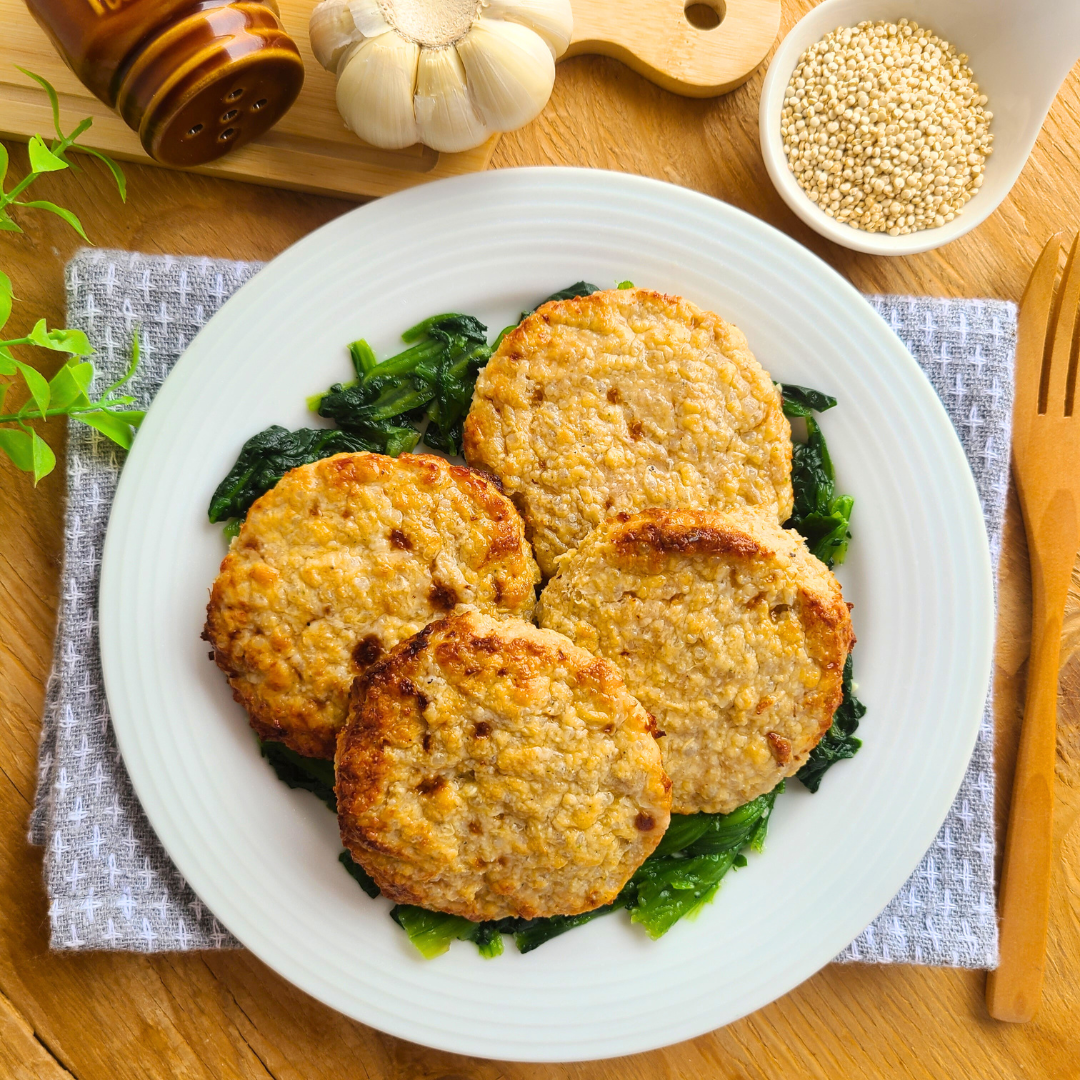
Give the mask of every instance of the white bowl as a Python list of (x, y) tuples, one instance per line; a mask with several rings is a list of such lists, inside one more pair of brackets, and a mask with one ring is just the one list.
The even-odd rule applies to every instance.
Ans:
[[(802, 18), (780, 44), (772, 60), (762, 90), (759, 117), (761, 147), (769, 174), (781, 197), (801, 219), (826, 238), (851, 249), (881, 255), (908, 255), (937, 248), (968, 232), (986, 219), (1009, 193), (1027, 159), (1056, 92), (1080, 52), (1080, 4), (1075, 0), (1040, 0), (1036, 3), (1011, 0), (826, 0)], [(893, 237), (885, 233), (871, 233), (835, 221), (807, 197), (789, 168), (780, 131), (784, 92), (804, 50), (831, 31), (867, 20), (895, 22), (908, 17), (950, 42), (958, 51), (969, 54), (969, 63), (992, 112), (993, 153), (987, 158), (983, 186), (954, 219), (941, 227)]]

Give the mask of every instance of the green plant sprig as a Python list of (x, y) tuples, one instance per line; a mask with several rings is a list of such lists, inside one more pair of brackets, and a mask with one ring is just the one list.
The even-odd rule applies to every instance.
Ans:
[[(130, 365), (124, 375), (93, 400), (88, 394), (96, 370), (86, 358), (95, 352), (84, 332), (71, 329), (48, 329), (45, 319), (39, 319), (28, 335), (0, 341), (0, 377), (23, 382), (29, 394), (26, 402), (15, 411), (3, 413), (4, 400), (15, 381), (0, 383), (0, 426), (0, 448), (19, 469), (33, 474), (35, 485), (56, 466), (55, 453), (29, 423), (64, 416), (91, 426), (125, 449), (130, 448), (134, 434), (145, 414), (140, 410), (124, 408), (136, 401), (132, 396), (115, 393), (130, 379), (140, 359), (137, 334), (133, 339)], [(75, 141), (92, 125), (92, 118), (85, 119), (67, 136), (61, 128), (57, 93), (45, 79), (25, 69), (18, 69), (42, 86), (49, 97), (56, 136), (49, 146), (36, 134), (28, 142), (31, 171), (9, 191), (3, 191), (9, 162), (8, 150), (0, 143), (0, 231), (23, 232), (11, 215), (10, 208), (44, 210), (60, 217), (89, 243), (81, 222), (73, 213), (47, 200), (23, 200), (19, 198), (40, 175), (76, 167), (65, 155), (74, 148), (100, 159), (114, 177), (122, 200), (126, 201), (126, 182), (120, 167), (108, 155)], [(12, 349), (29, 346), (69, 354), (69, 358), (50, 380), (38, 370), (18, 358)], [(10, 277), (0, 271), (0, 331), (8, 323), (15, 297)]]
[(31, 171), (8, 192), (3, 190), (9, 159), (7, 150), (0, 143), (0, 230), (18, 232), (24, 231), (10, 216), (9, 207), (44, 210), (61, 217), (85, 240), (89, 241), (81, 223), (75, 214), (47, 200), (21, 201), (19, 197), (36, 180), (44, 174), (76, 167), (66, 156), (69, 150), (76, 149), (95, 157), (104, 163), (116, 182), (121, 199), (126, 202), (126, 183), (124, 175), (117, 163), (106, 154), (76, 141), (92, 124), (92, 118), (85, 118), (66, 136), (60, 125), (59, 101), (55, 90), (47, 80), (19, 66), (20, 71), (43, 87), (49, 98), (56, 137), (48, 147), (39, 135), (32, 136), (28, 145)]

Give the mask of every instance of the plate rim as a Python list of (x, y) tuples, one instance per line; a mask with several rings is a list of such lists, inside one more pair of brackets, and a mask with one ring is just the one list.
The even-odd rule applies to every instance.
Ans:
[[(293, 262), (318, 251), (325, 238), (346, 217), (397, 213), (401, 209), (439, 197), (434, 192), (532, 182), (606, 184), (690, 204), (722, 218), (730, 214), (735, 224), (765, 237), (795, 259), (810, 260), (838, 291), (876, 326), (898, 363), (914, 375), (923, 398), (947, 428), (956, 475), (968, 503), (963, 514), (980, 526), (977, 575), (982, 581), (981, 600), (994, 612), (992, 565), (981, 505), (968, 460), (942, 402), (916, 361), (864, 296), (820, 258), (775, 227), (739, 209), (700, 193), (648, 178), (600, 170), (553, 167), (531, 167), (494, 170), (420, 186), (356, 208), (312, 232), (269, 262), (217, 311), (188, 346), (170, 373), (172, 379), (190, 355), (197, 354), (213, 327), (227, 321), (230, 304), (235, 312), (237, 299), (273, 289), (277, 278)], [(123, 698), (118, 639), (111, 631), (120, 625), (120, 555), (123, 525), (116, 509), (126, 507), (126, 491), (133, 489), (142, 463), (137, 439), (119, 479), (104, 546), (99, 597), (102, 670), (116, 737), (137, 796), (158, 838), (173, 831), (168, 815), (144, 769), (135, 732), (127, 716), (118, 721), (115, 703)], [(272, 969), (310, 995), (345, 1014), (395, 1036), (443, 1050), (492, 1059), (544, 1062), (584, 1061), (612, 1056), (606, 1052), (569, 1055), (562, 1053), (499, 1054), (494, 1047), (479, 1047), (474, 1039), (419, 1034), (409, 1022), (396, 1023), (361, 1015), (289, 957), (271, 959), (250, 942), (259, 935), (242, 921), (222, 918), (220, 908), (233, 909), (228, 902), (206, 902), (238, 939)], [(964, 758), (953, 766), (948, 783), (939, 785), (940, 816), (926, 843), (928, 847), (948, 813), (967, 768), (977, 736), (982, 700), (973, 703)], [(829, 962), (828, 958), (792, 967), (782, 989), (747, 998), (743, 1017), (785, 994)], [(989, 686), (993, 654), (993, 617), (986, 621), (977, 651), (982, 686)], [(672, 1044), (716, 1029), (715, 1024), (662, 1041), (648, 1038), (617, 1050), (616, 1055), (640, 1052)], [(198, 867), (172, 853), (177, 845), (161, 844), (186, 880), (199, 877)], [(923, 858), (920, 854), (889, 894), (889, 900)], [(217, 892), (212, 885), (193, 887), (200, 897)], [(160, 389), (147, 415), (147, 425), (155, 424), (153, 407), (160, 399)]]

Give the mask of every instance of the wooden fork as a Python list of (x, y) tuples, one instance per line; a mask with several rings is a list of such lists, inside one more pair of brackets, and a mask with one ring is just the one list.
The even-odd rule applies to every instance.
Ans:
[(991, 1016), (1018, 1023), (1030, 1020), (1039, 1006), (1045, 965), (1051, 867), (1059, 652), (1066, 595), (1080, 539), (1080, 402), (1076, 402), (1078, 313), (1080, 302), (1080, 234), (1072, 244), (1060, 286), (1054, 290), (1062, 236), (1058, 233), (1045, 245), (1022, 298), (1019, 316), (1013, 436), (1013, 464), (1029, 547), (1033, 594), (1032, 636), (1023, 724), (1014, 780), (1002, 876), (1000, 910), (1000, 966), (987, 976), (986, 999)]

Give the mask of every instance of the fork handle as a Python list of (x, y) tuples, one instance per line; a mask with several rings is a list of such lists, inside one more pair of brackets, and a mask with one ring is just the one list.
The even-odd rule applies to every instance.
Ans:
[(1057, 708), (1060, 643), (1069, 572), (1057, 573), (1049, 582), (1033, 549), (1033, 603), (1032, 648), (1028, 668), (1025, 709), (1013, 785), (1002, 875), (1000, 909), (1000, 967), (987, 973), (986, 1000), (991, 1015), (1000, 1020), (1015, 1022), (1030, 1021), (1039, 1007), (1045, 965), (1051, 867)]

